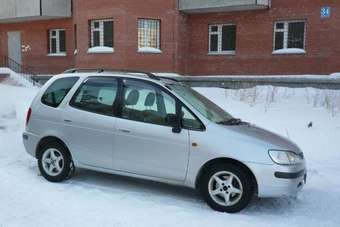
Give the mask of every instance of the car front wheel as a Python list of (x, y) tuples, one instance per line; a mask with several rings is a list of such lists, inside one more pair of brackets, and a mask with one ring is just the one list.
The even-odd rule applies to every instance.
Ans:
[(212, 166), (203, 176), (202, 181), (200, 185), (202, 194), (205, 200), (211, 208), (217, 211), (231, 213), (235, 213), (240, 211), (244, 209), (249, 203), (253, 195), (253, 190), (252, 181), (244, 169), (236, 165), (235, 164), (224, 164), (220, 164)]

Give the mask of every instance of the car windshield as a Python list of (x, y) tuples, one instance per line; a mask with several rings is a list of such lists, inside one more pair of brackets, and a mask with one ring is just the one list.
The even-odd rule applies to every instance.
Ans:
[(181, 84), (169, 84), (168, 86), (171, 90), (177, 94), (190, 104), (199, 112), (205, 117), (211, 121), (212, 121), (219, 124), (223, 124), (223, 123), (232, 121), (234, 119), (231, 115), (226, 112), (221, 108), (211, 101), (196, 91), (189, 87)]

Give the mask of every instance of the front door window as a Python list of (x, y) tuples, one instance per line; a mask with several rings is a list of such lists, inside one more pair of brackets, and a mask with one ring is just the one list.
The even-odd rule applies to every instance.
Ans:
[(122, 110), (122, 118), (130, 120), (153, 124), (168, 126), (171, 126), (169, 119), (171, 116), (176, 115), (176, 100), (172, 97), (163, 91), (147, 83), (141, 81), (135, 80), (124, 80), (124, 100)]

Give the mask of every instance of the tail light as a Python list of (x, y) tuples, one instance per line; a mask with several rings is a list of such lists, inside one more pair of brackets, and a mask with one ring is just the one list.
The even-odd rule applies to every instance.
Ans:
[(27, 126), (31, 117), (32, 111), (32, 110), (30, 107), (28, 111), (27, 110), (26, 122), (26, 126)]

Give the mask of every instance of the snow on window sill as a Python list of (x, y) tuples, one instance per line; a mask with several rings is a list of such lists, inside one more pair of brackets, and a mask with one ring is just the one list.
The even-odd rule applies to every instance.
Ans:
[(138, 49), (138, 53), (150, 53), (159, 54), (163, 52), (159, 49), (150, 47), (143, 47)]
[(68, 55), (65, 53), (50, 53), (46, 56), (53, 57), (64, 57)]
[(114, 48), (110, 47), (99, 46), (97, 47), (93, 47), (88, 49), (87, 53), (94, 54), (103, 54), (114, 53)]
[(279, 54), (277, 55), (282, 54), (306, 54), (306, 51), (304, 49), (294, 48), (288, 48), (286, 49), (281, 49), (273, 51), (272, 54)]
[(236, 53), (236, 51), (224, 51), (222, 52), (208, 52), (208, 55), (214, 55), (212, 56), (217, 55), (235, 55)]

